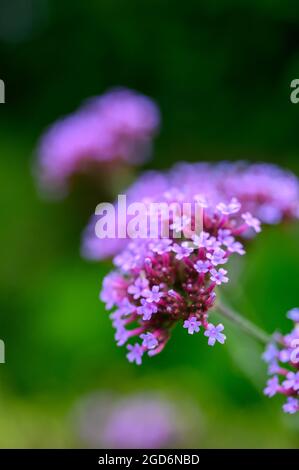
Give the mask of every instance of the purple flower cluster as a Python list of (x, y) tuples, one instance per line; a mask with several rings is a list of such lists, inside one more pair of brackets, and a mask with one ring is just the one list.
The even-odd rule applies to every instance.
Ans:
[[(256, 218), (267, 224), (274, 224), (287, 220), (299, 217), (299, 181), (293, 174), (274, 165), (266, 164), (249, 164), (242, 162), (223, 162), (218, 164), (202, 163), (193, 164), (183, 163), (176, 164), (170, 171), (164, 173), (151, 171), (144, 173), (127, 191), (127, 204), (138, 202), (158, 202), (172, 198), (175, 193), (178, 200), (192, 201), (196, 200), (205, 204), (205, 200), (215, 204), (219, 201), (223, 201), (219, 207), (225, 214), (232, 213), (238, 209), (238, 205), (242, 205), (244, 221), (250, 225), (255, 231), (259, 231), (259, 223)], [(82, 251), (83, 256), (90, 259), (101, 259), (112, 256), (121, 251), (129, 241), (125, 239), (97, 239), (94, 228), (99, 217), (93, 216), (90, 223), (83, 236)], [(232, 199), (237, 197), (237, 205)], [(246, 235), (250, 236), (252, 232), (248, 231)]]
[(283, 395), (288, 398), (282, 408), (286, 413), (293, 414), (299, 411), (299, 309), (295, 308), (288, 312), (287, 317), (294, 322), (294, 328), (289, 334), (285, 335), (276, 334), (273, 342), (268, 345), (263, 355), (263, 359), (268, 363), (268, 372), (271, 377), (268, 381), (264, 392), (268, 397), (272, 397), (278, 393)]
[(220, 324), (216, 326), (209, 322), (209, 311), (213, 306), (216, 298), (215, 287), (228, 282), (227, 270), (223, 268), (233, 253), (244, 254), (244, 249), (238, 238), (252, 226), (259, 232), (258, 220), (253, 224), (248, 215), (242, 217), (241, 208), (237, 200), (232, 200), (229, 208), (223, 203), (212, 206), (205, 204), (203, 211), (204, 229), (199, 235), (195, 234), (179, 239), (173, 237), (174, 231), (170, 233), (170, 238), (153, 240), (149, 239), (132, 241), (121, 254), (115, 257), (114, 263), (118, 269), (105, 278), (100, 300), (106, 302), (106, 309), (117, 308), (110, 316), (116, 332), (115, 338), (119, 346), (126, 344), (132, 337), (137, 337), (140, 341), (127, 345), (127, 359), (141, 365), (143, 354), (153, 356), (161, 352), (169, 339), (173, 327), (178, 323), (183, 323), (183, 327), (192, 335), (203, 329), (209, 345), (213, 346), (216, 342), (223, 344), (226, 338), (223, 332), (224, 326)]
[(38, 148), (38, 177), (41, 189), (55, 193), (63, 194), (67, 191), (70, 178), (76, 173), (88, 170), (91, 165), (103, 164), (107, 166), (109, 162), (122, 162), (129, 165), (141, 163), (150, 155), (152, 140), (158, 129), (160, 120), (159, 110), (152, 100), (136, 92), (125, 89), (115, 89), (97, 98), (93, 98), (72, 114), (62, 119), (51, 126), (41, 139)]

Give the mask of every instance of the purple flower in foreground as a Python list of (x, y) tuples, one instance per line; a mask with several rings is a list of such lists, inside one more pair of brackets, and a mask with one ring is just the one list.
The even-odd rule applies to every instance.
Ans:
[[(208, 230), (196, 239), (191, 233), (189, 238), (185, 235), (183, 239), (172, 238), (175, 243), (175, 250), (152, 251), (158, 242), (151, 240), (135, 240), (119, 255), (114, 260), (117, 270), (114, 276), (119, 275), (117, 282), (113, 282), (112, 291), (107, 295), (107, 281), (104, 282), (107, 301), (111, 301), (108, 305), (116, 307), (116, 312), (112, 313), (113, 326), (117, 329), (118, 344), (122, 344), (126, 338), (130, 341), (134, 336), (143, 342), (138, 349), (138, 344), (130, 347), (128, 355), (129, 360), (140, 363), (141, 355), (145, 353), (151, 357), (160, 353), (170, 338), (173, 327), (180, 322), (190, 335), (199, 332), (201, 326), (209, 340), (209, 345), (213, 345), (217, 341), (223, 345), (226, 336), (222, 333), (223, 325), (214, 326), (209, 321), (209, 312), (213, 308), (216, 298), (216, 286), (228, 282), (227, 271), (223, 269), (216, 270), (213, 266), (226, 263), (233, 254), (223, 249), (223, 240), (224, 230), (237, 242), (244, 225), (238, 216), (229, 215), (225, 217), (216, 209), (215, 204), (204, 208), (204, 220)], [(128, 302), (124, 308), (123, 294)], [(189, 256), (177, 256), (187, 251)], [(218, 230), (222, 231), (218, 239)], [(173, 245), (167, 241), (167, 247)], [(118, 289), (115, 294), (114, 288)], [(211, 275), (206, 274), (211, 271)]]
[(129, 361), (129, 362), (133, 363), (134, 361), (137, 365), (141, 365), (142, 361), (142, 356), (144, 352), (143, 347), (139, 344), (137, 343), (133, 345), (130, 344), (126, 346), (129, 352), (127, 353), (127, 357)]
[(224, 330), (224, 326), (221, 324), (217, 324), (219, 325), (215, 326), (211, 323), (209, 323), (205, 332), (204, 335), (209, 338), (208, 341), (208, 345), (210, 346), (214, 346), (214, 345), (217, 340), (220, 344), (224, 344), (226, 337), (225, 335), (220, 332)]
[(201, 322), (197, 320), (195, 316), (194, 316), (192, 317), (191, 317), (187, 320), (184, 321), (183, 328), (184, 328), (188, 329), (188, 333), (191, 334), (193, 334), (199, 332), (200, 328)]

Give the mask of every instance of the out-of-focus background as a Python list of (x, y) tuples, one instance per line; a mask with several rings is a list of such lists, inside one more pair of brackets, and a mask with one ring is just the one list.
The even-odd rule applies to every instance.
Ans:
[[(176, 403), (179, 410), (188, 404), (194, 408), (192, 431), (181, 438), (180, 445), (198, 447), (299, 447), (299, 417), (282, 415), (280, 397), (270, 400), (262, 395), (267, 370), (259, 358), (261, 347), (227, 324), (227, 346), (210, 349), (201, 336), (190, 337), (179, 327), (163, 353), (138, 367), (127, 362), (124, 349), (116, 347), (109, 318), (98, 298), (102, 278), (111, 268), (110, 262), (90, 263), (80, 258), (79, 247), (81, 232), (98, 201), (88, 194), (90, 210), (86, 212), (85, 192), (75, 192), (59, 203), (47, 202), (39, 197), (32, 174), (33, 151), (43, 129), (59, 117), (72, 111), (86, 98), (103, 93), (109, 87), (121, 85), (138, 90), (156, 100), (162, 111), (162, 129), (155, 145), (155, 155), (145, 168), (166, 168), (178, 160), (197, 161), (201, 160), (242, 159), (277, 162), (299, 174), (299, 105), (290, 103), (290, 81), (299, 77), (299, 12), (294, 1), (243, 0), (167, 1), (109, 0), (82, 2), (50, 0), (0, 0), (0, 77), (6, 83), (6, 103), (0, 105), (0, 186), (1, 190), (0, 265), (0, 337), (6, 345), (6, 364), (0, 364), (0, 447), (75, 447), (84, 445), (75, 414), (86, 398), (96, 393), (124, 398), (153, 391)], [(298, 223), (285, 227), (269, 227), (258, 237), (225, 294), (233, 305), (269, 332), (278, 327), (286, 332), (289, 327), (284, 314), (289, 308), (299, 306), (298, 282), (299, 272)]]

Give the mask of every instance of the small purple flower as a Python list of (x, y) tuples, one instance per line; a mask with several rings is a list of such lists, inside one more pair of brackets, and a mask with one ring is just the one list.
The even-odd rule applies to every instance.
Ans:
[(290, 359), (291, 353), (292, 351), (289, 349), (281, 349), (283, 350), (279, 351), (278, 358), (279, 356), (279, 361), (283, 363), (288, 363)]
[(172, 240), (168, 239), (162, 239), (155, 242), (150, 243), (150, 247), (154, 253), (161, 255), (170, 251), (171, 251)]
[(227, 261), (227, 257), (225, 251), (220, 248), (218, 248), (212, 253), (207, 253), (206, 257), (210, 260), (213, 265), (216, 266), (220, 264), (225, 264)]
[(276, 374), (280, 372), (280, 367), (278, 363), (276, 362), (278, 361), (273, 361), (273, 362), (269, 364), (268, 370), (268, 374), (271, 375)]
[(189, 257), (193, 251), (193, 248), (189, 246), (189, 244), (188, 242), (184, 242), (180, 245), (178, 244), (174, 244), (172, 248), (172, 251), (176, 253), (175, 259), (181, 260), (186, 257)]
[(210, 271), (211, 263), (210, 262), (206, 260), (207, 261), (202, 260), (198, 260), (194, 265), (194, 267), (199, 274), (204, 274)]
[(208, 243), (208, 245), (209, 249), (214, 250), (216, 251), (220, 249), (221, 243), (215, 236), (210, 236), (210, 237), (207, 243)]
[(249, 212), (245, 212), (247, 213), (242, 214), (242, 217), (245, 222), (247, 226), (253, 228), (253, 230), (257, 233), (261, 232), (261, 223), (258, 218), (253, 217), (251, 213)]
[(200, 328), (201, 322), (197, 320), (197, 319), (194, 315), (187, 320), (184, 321), (183, 328), (184, 328), (188, 329), (188, 333), (193, 335), (195, 333), (199, 332)]
[(273, 397), (278, 391), (280, 387), (279, 381), (277, 376), (274, 376), (267, 381), (267, 386), (264, 390), (264, 394), (269, 397)]
[(193, 241), (195, 245), (199, 248), (208, 248), (210, 247), (210, 243), (209, 238), (210, 240), (210, 234), (206, 232), (203, 231), (199, 234), (201, 235), (194, 235), (193, 237)]
[(142, 345), (145, 348), (150, 350), (155, 349), (158, 344), (158, 340), (156, 338), (153, 333), (148, 332), (148, 333), (141, 334), (140, 337), (143, 340)]
[(231, 203), (226, 204), (222, 202), (217, 205), (217, 210), (223, 214), (224, 215), (228, 215), (233, 214), (239, 212), (241, 205), (237, 199), (236, 198), (232, 198), (230, 202)]
[(224, 243), (227, 247), (229, 252), (233, 253), (237, 253), (242, 256), (243, 255), (246, 253), (243, 246), (240, 242), (236, 241), (235, 241), (234, 237), (229, 237), (229, 241), (228, 238)]
[(221, 285), (223, 283), (227, 283), (229, 280), (230, 279), (226, 276), (227, 272), (226, 270), (221, 268), (218, 272), (216, 269), (212, 269), (211, 272), (211, 281), (215, 282), (217, 285)]
[(125, 298), (126, 294), (126, 283), (120, 274), (116, 272), (111, 272), (104, 278), (102, 290), (100, 294), (100, 299), (106, 303), (106, 309), (109, 310), (114, 306), (118, 306), (122, 303)]
[(154, 285), (151, 290), (147, 290), (144, 295), (145, 298), (146, 296), (146, 301), (149, 303), (156, 302), (157, 304), (163, 295), (163, 292), (159, 292), (160, 288), (158, 285)]
[(283, 406), (283, 409), (285, 413), (292, 414), (296, 413), (299, 409), (299, 400), (292, 397), (288, 397), (286, 402)]
[(123, 346), (126, 343), (130, 336), (129, 331), (122, 326), (120, 324), (116, 331), (115, 336), (115, 340), (117, 341), (117, 345), (119, 346)]
[(145, 277), (138, 277), (133, 285), (130, 285), (128, 289), (128, 293), (132, 295), (135, 300), (138, 299), (143, 296), (146, 291), (148, 287), (149, 282), (148, 281)]
[(134, 361), (137, 365), (141, 365), (142, 361), (142, 356), (144, 352), (143, 347), (139, 344), (137, 343), (133, 345), (127, 345), (127, 349), (130, 351), (127, 354), (127, 358), (129, 362), (134, 363)]
[(152, 315), (158, 311), (158, 307), (157, 306), (154, 302), (148, 303), (145, 299), (141, 299), (141, 306), (137, 307), (137, 313), (142, 316), (143, 320), (147, 321), (151, 319)]
[(224, 344), (226, 337), (225, 335), (220, 332), (224, 330), (224, 326), (221, 324), (217, 324), (219, 325), (215, 326), (211, 323), (209, 323), (205, 332), (204, 335), (209, 338), (208, 341), (208, 345), (210, 346), (214, 346), (215, 342), (217, 341), (222, 344)]
[(294, 308), (289, 311), (288, 310), (287, 317), (288, 318), (293, 321), (295, 322), (299, 322), (299, 308)]
[(268, 344), (265, 351), (262, 356), (263, 360), (267, 363), (270, 363), (278, 358), (279, 351), (276, 346), (272, 343), (271, 343), (269, 344)]
[(131, 303), (126, 297), (121, 303), (119, 309), (122, 315), (125, 316), (129, 315), (136, 311), (136, 306)]
[(218, 234), (218, 240), (221, 244), (225, 244), (226, 245), (230, 243), (231, 243), (232, 240), (235, 240), (234, 237), (231, 236), (231, 230), (225, 229), (219, 229)]
[(287, 381), (286, 379), (282, 384), (285, 389), (294, 389), (292, 390), (298, 391), (299, 389), (299, 372), (293, 373), (295, 372), (289, 372), (286, 377), (287, 377)]
[[(277, 342), (276, 344), (270, 343), (263, 355), (263, 359), (270, 364), (268, 371), (270, 375), (275, 374), (275, 377), (268, 381), (268, 386), (265, 390), (269, 396), (273, 396), (277, 392), (288, 397), (287, 401), (283, 407), (283, 410), (287, 413), (292, 414), (299, 411), (298, 400), (297, 398), (299, 394), (299, 376), (297, 356), (298, 350), (296, 347), (299, 343), (299, 331), (298, 324), (295, 322), (295, 327), (291, 332), (284, 336), (279, 333), (273, 334), (273, 340)], [(273, 387), (272, 394), (271, 393), (271, 386)], [(279, 383), (278, 376), (280, 376), (280, 381)]]

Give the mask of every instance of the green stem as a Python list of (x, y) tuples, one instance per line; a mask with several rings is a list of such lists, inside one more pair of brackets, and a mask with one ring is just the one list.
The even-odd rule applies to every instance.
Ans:
[(231, 321), (233, 323), (238, 326), (245, 332), (261, 342), (267, 344), (273, 340), (271, 336), (242, 316), (220, 301), (218, 301), (215, 307), (220, 314)]

